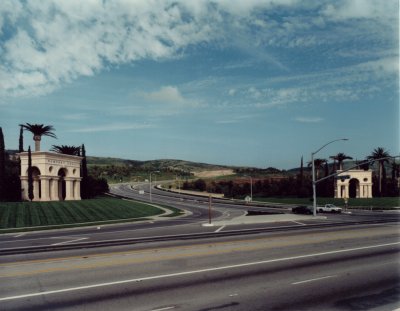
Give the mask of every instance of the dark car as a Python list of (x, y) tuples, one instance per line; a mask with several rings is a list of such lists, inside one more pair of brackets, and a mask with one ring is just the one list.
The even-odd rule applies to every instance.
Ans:
[(313, 214), (313, 207), (309, 206), (298, 206), (293, 208), (292, 207), (292, 212), (296, 214), (311, 214), (309, 215)]

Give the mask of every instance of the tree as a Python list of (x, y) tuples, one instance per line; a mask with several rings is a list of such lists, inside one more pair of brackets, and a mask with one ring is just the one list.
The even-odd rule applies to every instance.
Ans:
[(396, 162), (394, 159), (391, 165), (391, 172), (392, 180), (396, 180), (395, 179), (399, 178), (400, 172), (400, 165), (396, 163)]
[(31, 149), (29, 145), (28, 152), (28, 196), (30, 200), (31, 201), (32, 201), (34, 197), (33, 188), (33, 179), (32, 164)]
[(20, 125), (20, 129), (19, 142), (19, 153), (24, 152), (23, 141), (23, 127), (24, 126)]
[(345, 155), (347, 154), (341, 153), (336, 154), (338, 155), (330, 156), (330, 158), (334, 160), (334, 168), (336, 168), (336, 161), (337, 161), (339, 166), (339, 170), (343, 170), (343, 161), (344, 161), (348, 159), (353, 159), (352, 157)]
[(80, 156), (80, 147), (75, 146), (63, 145), (60, 146), (56, 145), (52, 145), (52, 147), (50, 150), (55, 152), (58, 153), (70, 155)]
[(384, 168), (385, 163), (387, 163), (390, 161), (386, 158), (390, 157), (390, 155), (388, 151), (386, 151), (383, 147), (379, 147), (374, 149), (372, 153), (368, 156), (367, 157), (368, 160), (373, 160), (374, 162), (373, 163), (377, 162), (378, 164), (378, 178), (379, 186), (378, 191), (380, 197), (382, 194), (382, 181), (384, 176), (386, 176), (385, 167)]
[(5, 150), (4, 138), (1, 126), (0, 128), (0, 201), (3, 200), (5, 200), (6, 195), (5, 188), (5, 159), (6, 161)]
[(27, 123), (20, 125), (26, 130), (27, 130), (33, 134), (33, 139), (35, 142), (35, 151), (40, 151), (40, 145), (41, 137), (43, 136), (47, 136), (55, 138), (57, 138), (55, 134), (52, 132), (55, 130), (53, 126), (52, 125), (48, 125), (46, 126), (42, 124), (33, 124)]
[[(318, 159), (314, 159), (314, 163), (316, 175), (316, 180), (320, 179), (319, 178), (319, 173), (320, 169), (324, 166), (322, 165), (328, 161), (326, 159), (322, 159), (316, 158)], [(312, 161), (308, 162), (308, 167), (312, 167)]]

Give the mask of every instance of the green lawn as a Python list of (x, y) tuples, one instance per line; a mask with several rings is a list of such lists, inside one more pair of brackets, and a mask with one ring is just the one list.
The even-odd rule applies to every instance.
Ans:
[[(386, 208), (400, 207), (399, 197), (383, 197), (381, 198), (362, 199), (350, 198), (348, 201), (348, 205), (349, 207)], [(312, 201), (308, 198), (254, 198), (254, 201), (266, 202), (279, 203), (289, 204), (308, 205), (312, 205)], [(344, 199), (322, 198), (317, 198), (317, 204), (322, 205), (330, 203), (343, 207), (344, 205)]]
[(115, 222), (128, 219), (141, 218), (160, 214), (164, 211), (153, 206), (143, 203), (124, 200), (113, 198), (100, 198), (96, 199), (77, 201), (49, 202), (0, 202), (0, 229), (10, 229), (26, 227), (30, 227), (47, 226), (52, 227), (62, 225), (66, 227), (73, 225), (92, 222)]

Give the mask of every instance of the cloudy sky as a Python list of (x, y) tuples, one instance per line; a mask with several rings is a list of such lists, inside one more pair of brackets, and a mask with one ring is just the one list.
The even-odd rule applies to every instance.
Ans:
[[(0, 5), (0, 121), (7, 149), (18, 149), (19, 123), (52, 124), (59, 139), (47, 138), (42, 139), (42, 149), (47, 150), (53, 145), (85, 145), (88, 155), (144, 160), (167, 158), (197, 161), (218, 164), (241, 165), (287, 169), (298, 166), (302, 155), (309, 162), (310, 153), (331, 140), (346, 137), (350, 141), (331, 144), (318, 154), (322, 159), (341, 152), (361, 160), (376, 147), (383, 147), (393, 154), (399, 154), (399, 4), (397, 0), (222, 0), (218, 1), (104, 0), (85, 0), (33, 1), (1, 0)], [(25, 147), (33, 143), (28, 132), (25, 136)]]

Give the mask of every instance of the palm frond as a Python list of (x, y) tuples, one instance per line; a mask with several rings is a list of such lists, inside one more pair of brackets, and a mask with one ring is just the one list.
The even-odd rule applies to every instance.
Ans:
[(62, 154), (73, 155), (79, 156), (80, 154), (80, 147), (75, 146), (63, 145), (59, 146), (57, 145), (53, 145), (51, 149), (51, 151)]
[(32, 133), (33, 135), (38, 136), (48, 136), (53, 138), (57, 138), (55, 134), (54, 135), (55, 128), (51, 125), (37, 124), (33, 124), (27, 123), (25, 124), (20, 124), (24, 129)]

